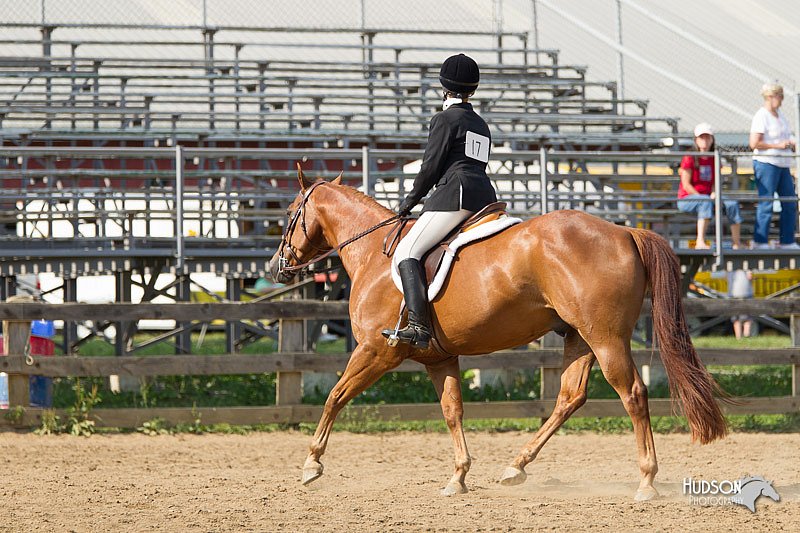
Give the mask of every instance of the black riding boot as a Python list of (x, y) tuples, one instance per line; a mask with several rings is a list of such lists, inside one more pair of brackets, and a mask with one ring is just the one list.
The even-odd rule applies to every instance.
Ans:
[[(399, 341), (411, 344), (414, 348), (427, 349), (431, 335), (431, 330), (429, 308), (427, 297), (427, 289), (421, 263), (415, 258), (402, 260), (398, 265), (398, 270), (401, 279), (406, 306), (408, 310), (408, 325), (398, 331)], [(388, 338), (394, 334), (394, 329), (382, 330), (382, 335)]]

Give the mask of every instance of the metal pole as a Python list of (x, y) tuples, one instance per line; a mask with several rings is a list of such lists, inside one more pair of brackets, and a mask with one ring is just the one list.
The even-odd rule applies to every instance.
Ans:
[(714, 155), (714, 171), (715, 175), (714, 190), (715, 196), (714, 200), (715, 214), (715, 235), (716, 249), (714, 253), (716, 259), (715, 266), (720, 266), (723, 260), (722, 241), (722, 197), (721, 193), (722, 189), (721, 162), (719, 150), (715, 148)]
[(800, 93), (795, 93), (795, 127), (794, 131), (795, 143), (795, 191), (800, 190), (797, 185), (800, 185), (800, 147), (798, 144), (798, 136), (800, 136)]
[(204, 40), (204, 57), (206, 64), (206, 73), (208, 77), (209, 91), (210, 95), (208, 104), (209, 110), (209, 129), (213, 130), (215, 126), (215, 81), (214, 76), (215, 72), (214, 63), (214, 37), (216, 30), (211, 30), (207, 28), (203, 30)]
[[(42, 41), (42, 55), (47, 61), (46, 66), (40, 67), (40, 70), (50, 72), (52, 68), (51, 60), (52, 56), (52, 34), (54, 27), (44, 25), (41, 27)], [(45, 79), (45, 93), (47, 107), (52, 107), (52, 78), (48, 75)], [(48, 129), (51, 127), (50, 114), (48, 114), (45, 123), (45, 128)]]
[[(618, 97), (621, 101), (625, 98), (624, 81), (624, 55), (620, 48), (617, 54), (617, 73)], [(622, 29), (622, 8), (620, 0), (616, 0), (616, 37), (618, 45), (621, 47), (623, 46)]]
[(493, 4), (494, 12), (493, 16), (497, 35), (498, 57), (498, 63), (502, 65), (502, 50), (503, 28), (504, 24), (503, 17), (503, 0), (494, 0)]
[[(537, 2), (536, 0), (532, 0), (532, 25), (533, 41), (534, 49), (537, 50), (539, 49), (539, 38), (538, 23)], [(537, 65), (538, 63), (538, 52), (537, 54)]]
[(547, 160), (545, 148), (541, 146), (540, 151), (540, 186), (541, 208), (541, 214), (543, 215), (547, 213), (548, 196), (547, 193)]
[(363, 192), (367, 195), (371, 195), (370, 191), (369, 182), (369, 148), (366, 144), (362, 148), (362, 180)]
[(175, 191), (176, 223), (175, 228), (176, 236), (176, 263), (179, 275), (183, 272), (184, 262), (184, 240), (183, 221), (184, 175), (184, 166), (183, 147), (178, 143), (175, 147), (175, 162), (176, 180)]

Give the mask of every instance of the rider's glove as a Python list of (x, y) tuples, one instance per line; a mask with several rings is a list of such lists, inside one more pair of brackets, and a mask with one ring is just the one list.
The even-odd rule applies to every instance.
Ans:
[(398, 208), (398, 215), (401, 217), (405, 217), (409, 215), (413, 207), (413, 205), (408, 198), (405, 198)]

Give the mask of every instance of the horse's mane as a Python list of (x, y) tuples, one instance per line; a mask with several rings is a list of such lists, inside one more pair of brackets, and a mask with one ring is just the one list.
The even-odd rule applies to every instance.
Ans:
[(756, 481), (764, 482), (771, 485), (772, 483), (761, 476), (747, 476), (741, 479), (741, 481), (742, 486), (743, 486), (751, 482)]
[(337, 189), (345, 192), (351, 200), (368, 208), (380, 208), (391, 215), (392, 211), (379, 203), (373, 198), (352, 186), (342, 184), (337, 186)]

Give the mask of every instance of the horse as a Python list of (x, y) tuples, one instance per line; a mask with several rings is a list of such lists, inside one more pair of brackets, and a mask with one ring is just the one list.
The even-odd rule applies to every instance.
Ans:
[(341, 175), (330, 181), (308, 179), (298, 164), (300, 191), (288, 209), (282, 241), (269, 266), (275, 280), (286, 284), (305, 266), (337, 251), (351, 282), (349, 312), (356, 344), (343, 374), (327, 398), (303, 468), (302, 483), (306, 485), (323, 475), (322, 459), (336, 415), (351, 400), (407, 358), (423, 364), (439, 397), (441, 409), (455, 446), (455, 473), (442, 491), (445, 496), (467, 492), (465, 478), (471, 464), (462, 424), (463, 412), (458, 354), (465, 356), (479, 355), (528, 344), (552, 330), (564, 335), (564, 351), (560, 389), (552, 414), (499, 477), (502, 485), (518, 485), (526, 480), (525, 466), (532, 462), (549, 438), (586, 400), (590, 371), (595, 361), (620, 397), (633, 423), (641, 480), (634, 498), (644, 501), (659, 495), (652, 483), (658, 470), (645, 386), (631, 356), (630, 342), (648, 286), (652, 291), (654, 329), (674, 398), (680, 399), (694, 439), (706, 444), (727, 434), (727, 424), (714, 396), (722, 392), (701, 362), (691, 342), (681, 304), (679, 260), (664, 239), (652, 231), (618, 226), (578, 211), (557, 211), (526, 220), (496, 235), (461, 249), (443, 288), (431, 304), (435, 334), (440, 346), (421, 350), (405, 344), (389, 347), (380, 330), (395, 325), (403, 297), (390, 276), (390, 258), (382, 252), (386, 231), (376, 231), (398, 217), (369, 196), (341, 183)]

